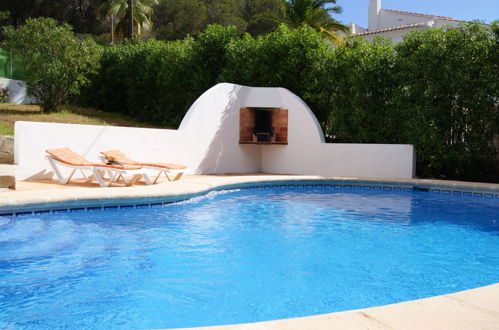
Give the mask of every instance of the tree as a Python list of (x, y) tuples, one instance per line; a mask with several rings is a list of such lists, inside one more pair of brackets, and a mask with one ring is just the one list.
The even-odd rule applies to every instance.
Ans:
[(265, 34), (275, 30), (279, 24), (279, 22), (283, 22), (285, 18), (284, 9), (284, 4), (283, 0), (242, 0), (241, 6), (242, 10), (242, 18), (247, 21), (248, 25), (246, 31), (253, 35), (253, 36)]
[(2, 0), (0, 3), (0, 10), (8, 14), (8, 24), (17, 27), (21, 25), (25, 20), (33, 15), (36, 8), (40, 3), (40, 0)]
[(206, 3), (207, 9), (207, 24), (218, 24), (224, 26), (232, 26), (236, 27), (239, 32), (244, 32), (247, 26), (247, 22), (241, 17), (241, 13), (240, 0), (202, 0)]
[(97, 1), (93, 0), (2, 0), (0, 3), (0, 12), (6, 13), (6, 17), (0, 20), (0, 25), (12, 25), (17, 28), (24, 23), (28, 18), (49, 17), (61, 23), (67, 23), (71, 25), (76, 33), (84, 33), (99, 34), (104, 31), (104, 26), (97, 18), (95, 7)]
[(307, 25), (322, 33), (325, 37), (335, 43), (339, 43), (340, 38), (337, 32), (340, 31), (347, 31), (347, 27), (342, 24), (330, 16), (331, 13), (341, 13), (342, 9), (340, 6), (336, 6), (336, 0), (285, 0), (286, 23), (292, 27), (296, 28), (303, 25)]
[(164, 40), (173, 40), (182, 39), (189, 35), (195, 35), (201, 32), (207, 25), (207, 8), (205, 3), (200, 0), (161, 0), (154, 7), (155, 14), (153, 18), (155, 29), (154, 33), (157, 39)]
[(194, 36), (199, 34), (210, 24), (217, 24), (225, 26), (231, 25), (236, 27), (239, 32), (248, 32), (254, 35), (263, 34), (274, 30), (280, 22), (284, 20), (284, 13), (283, 0), (159, 0), (157, 5), (153, 7), (155, 13), (153, 18), (154, 26), (154, 34), (157, 39), (166, 40), (175, 40), (182, 39), (189, 35)]
[(88, 83), (87, 75), (97, 70), (100, 49), (93, 40), (79, 40), (75, 37), (71, 27), (67, 24), (59, 25), (55, 20), (48, 18), (41, 18), (37, 19), (28, 19), (25, 24), (16, 29), (9, 26), (4, 29), (5, 40), (1, 47), (13, 52), (13, 54), (23, 60), (25, 66), (26, 80), (28, 93), (40, 102), (44, 112), (54, 111), (60, 105), (69, 101), (70, 97), (79, 93), (81, 87)]
[[(116, 17), (118, 21), (112, 33), (116, 32), (118, 35), (122, 35), (125, 38), (133, 38), (129, 34), (127, 26), (130, 20), (130, 15), (127, 0), (97, 0), (98, 4), (97, 10), (100, 15), (106, 17)], [(134, 31), (136, 31), (136, 35), (139, 36), (145, 31), (151, 29), (152, 25), (152, 20), (153, 10), (152, 6), (158, 3), (158, 0), (133, 0), (133, 17)]]

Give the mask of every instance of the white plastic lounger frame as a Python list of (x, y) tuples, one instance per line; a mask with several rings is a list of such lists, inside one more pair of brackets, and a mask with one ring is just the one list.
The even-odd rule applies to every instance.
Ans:
[[(109, 187), (114, 182), (118, 182), (121, 178), (127, 186), (133, 185), (138, 179), (143, 178), (147, 185), (151, 185), (152, 183), (148, 175), (143, 169), (131, 170), (100, 166), (80, 165), (71, 165), (60, 161), (48, 155), (47, 157), (61, 185), (62, 184), (67, 184), (77, 169), (80, 170), (87, 182), (91, 182), (95, 178), (101, 187)], [(72, 170), (69, 175), (65, 178), (58, 167), (60, 165), (71, 168)], [(110, 178), (107, 183), (104, 179), (104, 173), (107, 172)], [(84, 171), (89, 169), (93, 175), (87, 176)], [(128, 181), (127, 176), (132, 174), (132, 176)]]
[[(184, 173), (188, 168), (182, 169), (169, 169), (164, 167), (160, 167), (151, 165), (138, 165), (143, 168), (158, 171), (158, 173), (152, 182), (152, 184), (156, 184), (156, 183), (163, 172), (169, 181), (175, 181), (180, 179)], [(100, 158), (103, 163), (107, 163), (108, 159), (104, 156), (100, 156)], [(171, 175), (175, 175), (173, 179), (169, 176)]]
[[(163, 172), (169, 181), (174, 181), (179, 180), (184, 173), (187, 169), (168, 169), (163, 167), (159, 167), (150, 165), (143, 165), (143, 168), (159, 171), (153, 182), (153, 184), (155, 184), (161, 175)], [(173, 179), (169, 176), (171, 175), (175, 175)]]

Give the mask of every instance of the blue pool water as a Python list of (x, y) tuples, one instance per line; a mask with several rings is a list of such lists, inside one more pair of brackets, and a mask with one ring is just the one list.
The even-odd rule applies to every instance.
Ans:
[(99, 210), (0, 218), (0, 328), (47, 329), (67, 328), (112, 329), (164, 328), (228, 324), (304, 316), (387, 304), (453, 292), (499, 282), (499, 200), (411, 191), (350, 191), (315, 188), (269, 189), (210, 194), (205, 198), (186, 203), (155, 207)]

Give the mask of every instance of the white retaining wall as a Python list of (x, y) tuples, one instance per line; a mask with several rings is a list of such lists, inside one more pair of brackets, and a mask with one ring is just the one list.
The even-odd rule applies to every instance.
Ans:
[[(120, 149), (136, 160), (174, 162), (188, 165), (191, 173), (202, 174), (242, 173), (255, 172), (298, 174), (312, 174), (330, 176), (356, 176), (386, 178), (412, 178), (414, 174), (414, 149), (411, 145), (339, 144), (325, 144), (321, 128), (308, 106), (297, 96), (284, 88), (257, 88), (224, 83), (210, 88), (193, 104), (183, 120), (178, 130), (153, 129), (26, 122), (17, 122), (15, 128), (15, 160), (18, 180), (27, 179), (51, 178), (53, 173), (45, 157), (45, 149), (68, 146), (91, 161), (98, 161), (99, 150)], [(288, 109), (288, 145), (253, 145), (239, 144), (239, 110), (246, 107), (274, 107)]]
[(4, 78), (0, 78), (0, 88), (4, 88), (8, 89), (10, 94), (7, 102), (18, 104), (29, 104), (34, 103), (32, 98), (30, 98), (27, 94), (25, 82), (20, 80), (16, 80)]

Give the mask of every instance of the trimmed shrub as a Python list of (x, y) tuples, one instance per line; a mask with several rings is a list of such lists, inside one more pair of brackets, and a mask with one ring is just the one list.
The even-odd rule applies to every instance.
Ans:
[(319, 121), (323, 121), (330, 109), (328, 102), (323, 102), (323, 89), (321, 85), (324, 67), (327, 57), (331, 52), (331, 46), (314, 30), (308, 27), (292, 30), (282, 24), (275, 32), (255, 38), (246, 33), (242, 39), (235, 39), (228, 45), (227, 64), (218, 80), (227, 81), (244, 85), (268, 87), (285, 87), (303, 98), (313, 110)]
[(107, 48), (101, 58), (100, 72), (92, 77), (92, 84), (84, 90), (80, 102), (109, 111), (135, 116), (144, 120), (174, 127), (178, 126), (185, 113), (198, 96), (211, 86), (215, 84), (220, 72), (225, 65), (225, 56), (227, 45), (232, 39), (238, 37), (235, 28), (212, 25), (195, 40), (190, 38), (180, 41), (167, 42), (152, 40), (146, 42), (117, 45)]
[(497, 38), (490, 29), (476, 24), (464, 24), (459, 28), (441, 28), (411, 33), (396, 48), (398, 54), (396, 69), (400, 87), (395, 99), (397, 108), (408, 114), (399, 130), (404, 134), (403, 140), (415, 145), (418, 155), (418, 173), (423, 176), (474, 179), (481, 177), (491, 170), (478, 165), (487, 163), (486, 159), (494, 160), (496, 153), (492, 138), (498, 133), (498, 113), (497, 105), (499, 100), (497, 59)]
[(44, 111), (49, 112), (54, 110), (60, 105), (68, 102), (71, 96), (78, 94), (82, 86), (89, 82), (87, 76), (97, 68), (100, 50), (93, 40), (79, 40), (75, 37), (71, 27), (67, 24), (59, 25), (55, 20), (48, 18), (39, 18), (37, 19), (28, 19), (25, 24), (17, 29), (9, 26), (3, 29), (5, 40), (2, 47), (13, 52), (13, 54), (22, 60), (25, 66), (25, 78), (28, 93), (40, 102)]
[(378, 39), (371, 43), (361, 38), (348, 39), (344, 47), (336, 49), (328, 58), (324, 74), (326, 78), (323, 84), (328, 86), (331, 99), (331, 106), (325, 127), (325, 133), (328, 141), (333, 142), (368, 143), (404, 143), (400, 126), (406, 115), (396, 105), (395, 100), (399, 87), (394, 64), (397, 56), (393, 46), (390, 41), (383, 39)]

